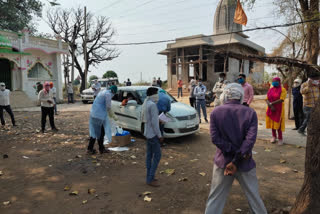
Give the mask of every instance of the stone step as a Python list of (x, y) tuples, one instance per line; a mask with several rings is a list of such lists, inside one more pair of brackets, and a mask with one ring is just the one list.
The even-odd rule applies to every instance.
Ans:
[(13, 109), (20, 108), (32, 107), (37, 106), (37, 102), (31, 100), (25, 92), (21, 91), (12, 91), (10, 94), (10, 104)]

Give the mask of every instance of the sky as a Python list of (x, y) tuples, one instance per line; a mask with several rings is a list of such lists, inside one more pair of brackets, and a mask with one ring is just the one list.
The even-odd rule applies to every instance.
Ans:
[[(171, 39), (200, 34), (209, 35), (213, 34), (213, 17), (219, 0), (104, 0), (92, 0), (88, 1), (80, 0), (58, 0), (62, 8), (82, 7), (87, 6), (87, 11), (91, 12), (95, 15), (101, 15), (109, 17), (117, 34), (113, 39), (114, 43), (125, 43), (140, 42)], [(114, 70), (118, 75), (120, 82), (122, 82), (129, 78), (134, 82), (140, 81), (140, 75), (142, 72), (142, 81), (150, 81), (154, 77), (159, 77), (165, 81), (167, 78), (167, 73), (166, 56), (156, 54), (166, 48), (166, 43), (157, 44), (134, 46), (117, 46), (121, 54), (119, 57), (111, 61), (103, 62), (96, 68), (91, 67), (88, 76), (93, 75), (102, 76), (105, 71), (110, 70)], [(285, 20), (275, 14), (276, 7), (273, 3), (274, 0), (261, 0), (256, 3), (252, 9), (244, 8), (248, 18), (248, 24), (244, 29), (280, 24), (284, 24)], [(262, 46), (266, 49), (266, 53), (270, 53), (284, 38), (281, 34), (271, 30), (261, 30), (247, 33), (250, 40)], [(39, 32), (52, 33), (44, 20), (39, 19)], [(47, 2), (43, 12), (43, 18), (46, 19), (46, 12), (49, 7)], [(266, 71), (271, 71), (273, 67), (265, 66)], [(278, 29), (286, 33), (286, 28)]]

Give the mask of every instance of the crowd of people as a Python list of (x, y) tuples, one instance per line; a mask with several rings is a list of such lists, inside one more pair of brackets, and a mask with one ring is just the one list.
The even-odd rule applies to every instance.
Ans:
[[(210, 131), (211, 141), (217, 148), (213, 166), (212, 182), (205, 213), (222, 213), (230, 189), (234, 180), (237, 179), (249, 202), (251, 212), (263, 214), (267, 212), (259, 193), (258, 182), (256, 174), (256, 165), (252, 155), (252, 150), (256, 141), (258, 129), (258, 120), (256, 112), (250, 106), (254, 98), (253, 88), (246, 80), (246, 75), (240, 73), (235, 84), (227, 81), (226, 74), (221, 73), (217, 82), (211, 91), (215, 94), (214, 108), (210, 115), (210, 122), (208, 122), (205, 97), (207, 90), (201, 79), (190, 81), (190, 105), (196, 108), (201, 122), (201, 111), (206, 122), (210, 124)], [(159, 187), (159, 182), (155, 176), (161, 157), (161, 145), (164, 140), (164, 123), (159, 119), (159, 115), (170, 111), (171, 103), (166, 91), (161, 89), (162, 81), (154, 78), (151, 87), (147, 88), (146, 97), (142, 106), (142, 120), (145, 124), (144, 133), (146, 140), (146, 183), (153, 187)], [(100, 155), (110, 151), (103, 145), (105, 136), (111, 143), (112, 139), (110, 121), (111, 103), (112, 98), (117, 92), (117, 87), (114, 83), (106, 90), (102, 90), (97, 80), (91, 88), (93, 88), (95, 98), (90, 112), (89, 127), (89, 133), (90, 137), (87, 149), (87, 154), (93, 154), (97, 152), (94, 148), (95, 141), (98, 141)], [(301, 79), (295, 79), (293, 87), (293, 104), (295, 119), (295, 128), (299, 133), (304, 134), (310, 119), (310, 115), (319, 100), (320, 92), (320, 74), (311, 74), (303, 84)], [(283, 144), (283, 132), (285, 128), (285, 100), (288, 94), (279, 77), (274, 77), (272, 81), (272, 85), (268, 91), (266, 101), (267, 106), (266, 115), (266, 128), (272, 130), (272, 143)], [(45, 132), (46, 119), (48, 115), (52, 131), (58, 131), (54, 122), (54, 114), (57, 113), (56, 106), (56, 90), (51, 83), (45, 82), (38, 96), (41, 103), (41, 131)], [(3, 110), (7, 111), (11, 117), (12, 124), (15, 125), (14, 116), (10, 107), (9, 97), (10, 91), (5, 88), (5, 83), (0, 83), (0, 112), (1, 122), (4, 126)], [(73, 102), (72, 84), (67, 85), (68, 101)], [(182, 95), (183, 82), (180, 78), (178, 82), (178, 97)], [(128, 95), (126, 101), (121, 103), (124, 107), (133, 98)], [(132, 86), (129, 78), (126, 86)]]

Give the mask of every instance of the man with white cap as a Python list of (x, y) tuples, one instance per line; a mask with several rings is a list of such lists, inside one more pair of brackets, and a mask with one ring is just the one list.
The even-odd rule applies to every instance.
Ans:
[(303, 122), (304, 115), (303, 114), (303, 97), (300, 91), (301, 89), (302, 80), (298, 78), (299, 79), (295, 79), (294, 82), (292, 90), (293, 100), (293, 108), (295, 123), (295, 128), (292, 130), (298, 130), (302, 124)]
[(10, 104), (10, 90), (6, 89), (5, 83), (1, 82), (0, 85), (0, 117), (2, 126), (6, 125), (5, 124), (5, 122), (3, 114), (3, 110), (6, 110), (9, 115), (10, 115), (13, 126), (16, 126), (13, 112), (12, 111)]
[(217, 107), (211, 112), (210, 127), (210, 131), (212, 142), (216, 145), (217, 149), (214, 162), (212, 182), (211, 190), (209, 196), (206, 207), (205, 214), (222, 214), (226, 200), (234, 179), (238, 180), (249, 202), (250, 209), (251, 213), (262, 214), (267, 214), (264, 204), (260, 197), (258, 189), (258, 181), (256, 175), (255, 163), (252, 157), (252, 150), (256, 140), (258, 124), (257, 115), (254, 110), (243, 105), (244, 91), (241, 85), (236, 83), (232, 83), (227, 85), (224, 89), (220, 99), (223, 105)]

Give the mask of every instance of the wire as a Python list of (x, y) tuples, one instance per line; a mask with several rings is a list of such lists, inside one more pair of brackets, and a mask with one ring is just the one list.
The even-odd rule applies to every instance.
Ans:
[(105, 9), (111, 8), (113, 6), (120, 3), (120, 2), (124, 0), (117, 0), (108, 5), (94, 12), (95, 13), (97, 13)]
[[(145, 2), (141, 4), (140, 4), (133, 8), (129, 9), (125, 11), (124, 12), (123, 14), (131, 11), (139, 8), (151, 3), (155, 1), (156, 0), (150, 0)], [(127, 16), (121, 15), (117, 17), (119, 17), (120, 18), (125, 17)], [(110, 18), (112, 18), (111, 16)]]
[[(278, 25), (269, 26), (253, 28), (244, 30), (227, 33), (214, 34), (205, 36), (194, 37), (190, 38), (180, 39), (178, 40), (192, 40), (198, 38), (203, 38), (216, 36), (227, 35), (237, 33), (249, 32), (251, 31), (262, 30), (266, 29), (275, 28), (288, 27), (300, 24), (308, 23), (313, 22), (319, 22), (320, 20), (320, 19), (314, 19), (312, 20), (302, 21), (300, 22), (290, 23)], [(138, 45), (154, 44), (172, 42), (177, 41), (174, 39), (169, 39), (167, 40), (163, 40), (144, 42), (138, 42), (126, 43), (122, 43), (108, 44), (110, 45), (119, 46)]]

